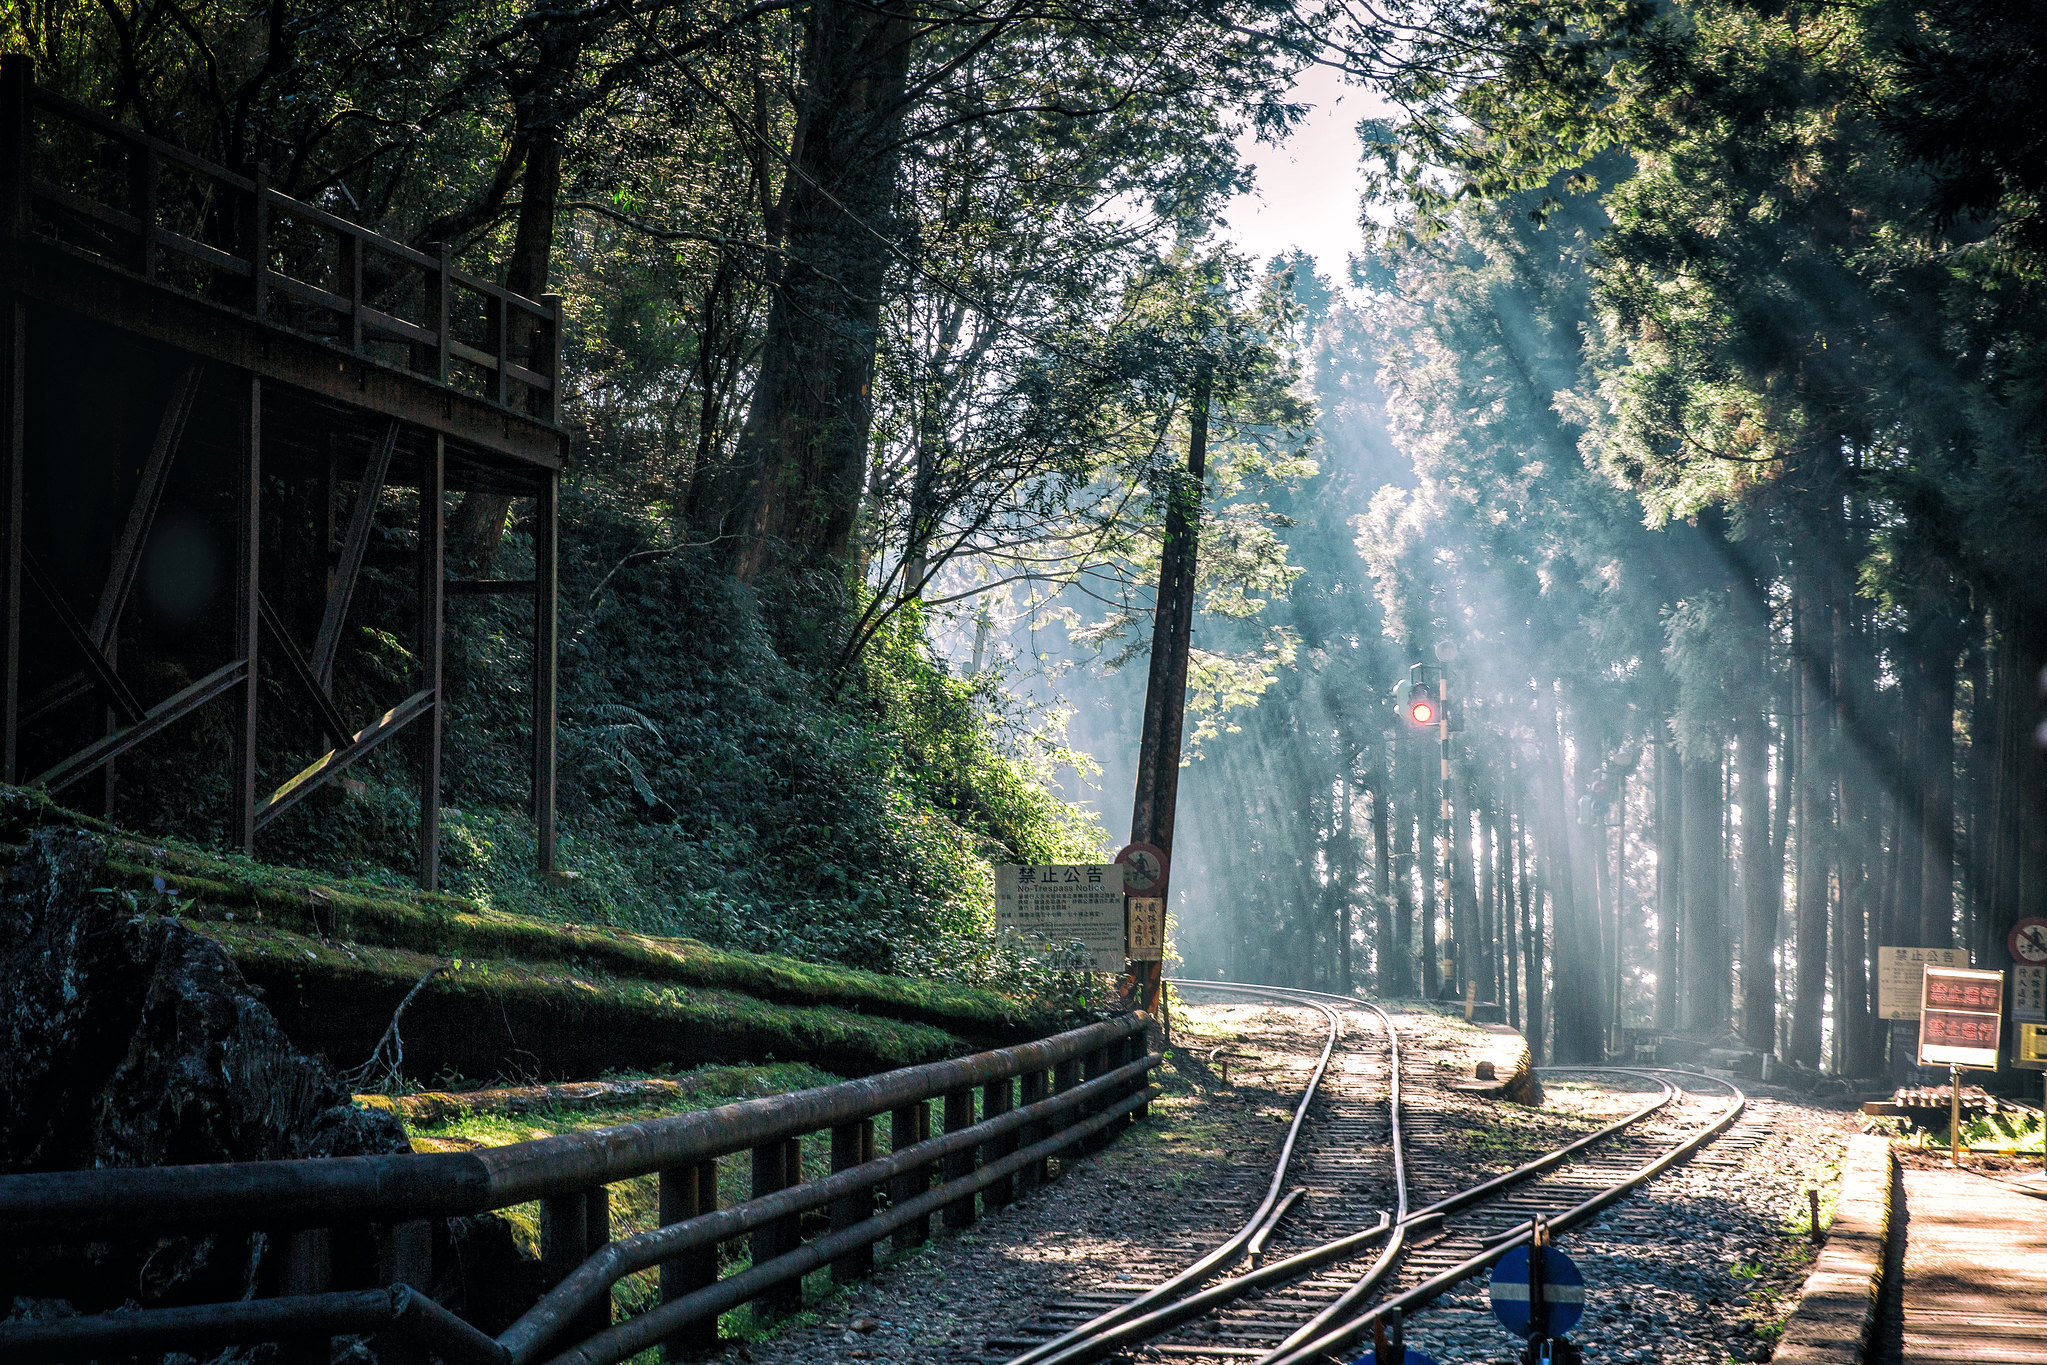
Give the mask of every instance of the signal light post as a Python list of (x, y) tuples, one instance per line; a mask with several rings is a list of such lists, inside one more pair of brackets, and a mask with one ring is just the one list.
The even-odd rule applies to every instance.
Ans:
[[(1452, 796), (1451, 734), (1463, 728), (1455, 715), (1446, 670), (1437, 664), (1417, 663), (1410, 665), (1402, 711), (1409, 726), (1418, 731), (1435, 730), (1439, 751), (1440, 807), (1433, 831), (1435, 850), (1442, 869), (1441, 892), (1427, 898), (1426, 903), (1446, 906), (1453, 929), (1461, 919), (1455, 902), (1457, 855), (1455, 812)], [(1445, 954), (1441, 963), (1430, 959), (1436, 941), (1433, 923), (1424, 925), (1424, 994), (1433, 994), (1431, 978), (1448, 969), (1454, 984), (1456, 960), (1453, 954)], [(1456, 656), (1446, 646), (1439, 646), (1438, 657), (1447, 662)], [(1445, 943), (1455, 942), (1448, 934)]]

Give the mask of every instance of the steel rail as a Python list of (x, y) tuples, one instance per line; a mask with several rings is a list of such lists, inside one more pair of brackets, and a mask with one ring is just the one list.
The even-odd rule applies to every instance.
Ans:
[[(1317, 1246), (1177, 1299), (1164, 1292), (1185, 1278), (1186, 1271), (1124, 1307), (1121, 1322), (1105, 1314), (1039, 1349), (1046, 1352), (1071, 1337), (1070, 1344), (1039, 1358), (1039, 1365), (1087, 1365), (1190, 1321), (1254, 1291), (1286, 1283), (1331, 1262), (1343, 1260), (1390, 1235), (1389, 1247), (1397, 1246), (1408, 1219), (1406, 1174), (1400, 1129), (1400, 1081), (1397, 1031), (1383, 1010), (1368, 1002), (1351, 1000), (1349, 1006), (1376, 1014), (1387, 1034), (1390, 1058), (1391, 1128), (1398, 1202), (1395, 1216), (1382, 1212), (1375, 1226)], [(1238, 993), (1255, 993), (1298, 1001), (1335, 1018), (1334, 1011), (1319, 1001), (1302, 999), (1290, 989), (1237, 983), (1192, 983)], [(1260, 1250), (1279, 1222), (1277, 1212), (1250, 1243)], [(1143, 1302), (1160, 1304), (1134, 1317), (1127, 1311)], [(1312, 1085), (1296, 1115), (1297, 1125), (1312, 1096)], [(1282, 1157), (1283, 1164), (1291, 1150), (1291, 1137)], [(1390, 1265), (1390, 1252), (1381, 1256), (1381, 1263)]]
[(976, 1169), (969, 1174), (884, 1211), (855, 1226), (804, 1242), (796, 1249), (615, 1324), (551, 1359), (550, 1365), (614, 1365), (664, 1341), (684, 1324), (738, 1306), (776, 1284), (799, 1278), (896, 1229), (939, 1211), (948, 1203), (986, 1187), (1113, 1125), (1123, 1116), (1147, 1105), (1153, 1097), (1149, 1087), (1052, 1136)]
[[(1434, 1301), (1457, 1284), (1484, 1271), (1516, 1247), (1528, 1245), (1535, 1233), (1532, 1221), (1515, 1228), (1513, 1234), (1414, 1287), (1329, 1330), (1313, 1340), (1260, 1358), (1254, 1365), (1321, 1365), (1370, 1333), (1375, 1326), (1397, 1311), (1405, 1318)], [(1747, 1096), (1730, 1082), (1677, 1068), (1654, 1068), (1683, 1075), (1691, 1075), (1725, 1087), (1734, 1099), (1714, 1121), (1634, 1172), (1546, 1222), (1551, 1234), (1562, 1234), (1587, 1221), (1724, 1132), (1745, 1111)], [(1647, 1075), (1650, 1069), (1586, 1067), (1553, 1068), (1559, 1070)]]
[(1176, 986), (1293, 999), (1313, 1006), (1325, 1000), (1376, 1013), (1387, 1032), (1391, 1060), (1389, 1125), (1397, 1192), (1397, 1215), (1370, 1229), (1302, 1250), (1278, 1262), (1223, 1281), (1138, 1316), (1091, 1331), (1101, 1318), (1067, 1335), (1084, 1336), (1036, 1365), (1087, 1365), (1180, 1326), (1249, 1293), (1282, 1285), (1330, 1263), (1344, 1261), (1384, 1237), (1387, 1245), (1357, 1281), (1294, 1332), (1264, 1359), (1271, 1361), (1336, 1322), (1370, 1296), (1398, 1264), (1409, 1234), (1440, 1223), (1447, 1214), (1481, 1201), (1553, 1169), (1585, 1149), (1610, 1138), (1667, 1107), (1679, 1094), (1670, 1084), (1639, 1070), (1595, 1068), (1545, 1068), (1560, 1071), (1596, 1070), (1642, 1076), (1658, 1086), (1660, 1093), (1650, 1103), (1595, 1131), (1545, 1153), (1533, 1161), (1410, 1212), (1408, 1206), (1397, 1031), (1385, 1010), (1371, 1002), (1301, 989), (1235, 982), (1174, 980)]
[(1327, 1005), (1309, 1001), (1329, 1022), (1329, 1031), (1314, 1071), (1305, 1086), (1280, 1150), (1266, 1194), (1246, 1224), (1211, 1251), (1165, 1281), (1075, 1327), (1012, 1358), (1007, 1365), (1036, 1365), (1056, 1359), (1064, 1360), (1071, 1349), (1080, 1348), (1123, 1323), (1167, 1303), (1235, 1261), (1249, 1244), (1267, 1234), (1294, 1200), (1282, 1201), (1282, 1189), (1299, 1134), (1343, 1030), (1341, 1016)]

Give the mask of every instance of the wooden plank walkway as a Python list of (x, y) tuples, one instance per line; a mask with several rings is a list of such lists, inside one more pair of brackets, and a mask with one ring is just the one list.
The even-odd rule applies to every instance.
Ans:
[(1902, 1285), (1902, 1360), (1905, 1365), (2047, 1365), (2047, 1201), (2015, 1192), (1992, 1180), (1965, 1172), (1906, 1169), (1904, 1179), (1908, 1216)]

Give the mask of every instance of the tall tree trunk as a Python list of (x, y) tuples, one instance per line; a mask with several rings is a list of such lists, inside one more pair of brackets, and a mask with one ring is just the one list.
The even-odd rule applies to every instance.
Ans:
[(1718, 741), (1701, 745), (1703, 752), (1680, 756), (1682, 795), (1684, 904), (1681, 944), (1685, 1028), (1694, 1035), (1713, 1036), (1726, 1030), (1730, 1010), (1732, 957), (1725, 904), (1722, 833), (1722, 751)]
[(767, 322), (751, 406), (733, 457), (700, 510), (699, 537), (718, 537), (732, 571), (749, 581), (773, 566), (839, 572), (848, 556), (864, 484), (871, 419), (870, 390), (890, 248), (886, 240), (901, 158), (901, 121), (914, 29), (908, 15), (840, 0), (815, 0), (807, 13), (792, 167), (777, 208), (786, 252)]
[(1416, 861), (1420, 884), (1419, 953), (1422, 971), (1421, 982), (1425, 999), (1436, 999), (1441, 993), (1442, 979), (1438, 948), (1437, 921), (1438, 884), (1437, 878), (1439, 807), (1438, 785), (1434, 760), (1424, 760), (1417, 811), (1417, 842)]
[(1468, 982), (1483, 981), (1485, 950), (1474, 885), (1471, 852), (1471, 812), (1462, 776), (1453, 770), (1453, 776), (1443, 784), (1447, 864), (1446, 870), (1452, 904), (1457, 977), (1452, 983), (1453, 993), (1461, 996)]
[(2040, 913), (2039, 907), (2047, 903), (2047, 747), (2041, 743), (2043, 679), (2047, 679), (2047, 602), (2033, 592), (2012, 590), (1999, 599), (1994, 615), (1996, 629), (1992, 675), (1996, 716), (1992, 808), (1992, 848), (1988, 897), (1994, 919), (1991, 929), (1992, 942), (2001, 942), (2019, 918)]
[[(1869, 939), (1875, 925), (1869, 868), (1875, 852), (1870, 793), (1877, 789), (1855, 745), (1842, 744), (1836, 749), (1839, 760), (1836, 860), (1840, 905), (1837, 921), (1842, 937), (1836, 1030), (1845, 1039), (1840, 1062), (1844, 1074), (1856, 1077), (1876, 1076), (1881, 1070), (1879, 1044), (1869, 996)], [(1836, 704), (1834, 716), (1837, 734), (1848, 734), (1850, 697), (1867, 698), (1868, 674), (1858, 632), (1854, 628), (1855, 613), (1837, 601), (1833, 615)]]
[(1355, 873), (1353, 865), (1355, 841), (1352, 825), (1355, 812), (1353, 791), (1348, 779), (1340, 779), (1336, 786), (1338, 827), (1335, 843), (1339, 856), (1333, 869), (1337, 874), (1333, 879), (1335, 888), (1334, 925), (1338, 940), (1336, 946), (1337, 992), (1347, 994), (1352, 990), (1352, 904)]
[(1603, 1060), (1599, 933), (1595, 908), (1588, 903), (1590, 888), (1582, 885), (1575, 865), (1561, 734), (1555, 704), (1547, 689), (1540, 696), (1540, 713), (1536, 725), (1540, 753), (1537, 779), (1542, 785), (1533, 803), (1545, 820), (1537, 838), (1553, 915), (1553, 937), (1549, 959), (1553, 976), (1553, 1056), (1561, 1064), (1596, 1062)]
[[(506, 264), (503, 286), (512, 293), (536, 300), (548, 291), (554, 233), (562, 178), (562, 128), (542, 114), (542, 121), (523, 132), (529, 143), (525, 158), (512, 249)], [(487, 576), (501, 545), (513, 499), (509, 494), (478, 489), (463, 493), (445, 531), (451, 558), (471, 565), (479, 576)], [(544, 72), (534, 104), (543, 109), (554, 103), (550, 96), (566, 83), (580, 59), (581, 42), (566, 24), (544, 27), (541, 42)], [(537, 335), (532, 319), (523, 312), (514, 312), (507, 318), (509, 351), (516, 357), (530, 355)]]
[(1965, 671), (1969, 686), (1968, 746), (1962, 762), (1966, 775), (1965, 837), (1958, 858), (1962, 872), (1964, 917), (1973, 961), (1992, 962), (1999, 946), (1991, 933), (1995, 917), (1986, 895), (1995, 723), (1994, 709), (1989, 703), (1987, 645), (1980, 617), (1973, 624)]
[(1745, 710), (1736, 720), (1736, 762), (1741, 823), (1740, 848), (1744, 905), (1742, 975), (1742, 1039), (1746, 1046), (1764, 1054), (1775, 1051), (1777, 988), (1774, 957), (1778, 939), (1782, 876), (1774, 861), (1774, 849), (1770, 835), (1768, 726), (1760, 710)]
[(1374, 856), (1373, 878), (1377, 931), (1374, 959), (1374, 986), (1381, 996), (1403, 995), (1400, 963), (1404, 947), (1396, 933), (1391, 871), (1393, 862), (1387, 792), (1388, 782), (1384, 774), (1374, 772), (1371, 789), (1371, 813)]
[(1486, 998), (1504, 1005), (1507, 1001), (1507, 988), (1500, 978), (1498, 967), (1507, 936), (1500, 926), (1500, 879), (1494, 865), (1498, 859), (1498, 828), (1487, 802), (1476, 802), (1478, 806), (1478, 914), (1484, 921), (1482, 932), (1486, 941), (1486, 975), (1484, 979)]
[(1817, 627), (1822, 607), (1816, 595), (1804, 595), (1794, 605), (1792, 653), (1798, 673), (1796, 699), (1799, 772), (1797, 791), (1797, 857), (1795, 881), (1795, 978), (1792, 1022), (1786, 1053), (1789, 1059), (1816, 1069), (1820, 1064), (1827, 961), (1828, 813), (1827, 696), (1819, 676)]
[(1501, 876), (1504, 898), (1503, 987), (1510, 1026), (1519, 1029), (1522, 1023), (1521, 993), (1517, 986), (1518, 959), (1517, 938), (1526, 938), (1521, 929), (1522, 905), (1526, 898), (1526, 890), (1521, 870), (1521, 839), (1510, 792), (1503, 809), (1504, 829)]
[(1419, 992), (1415, 872), (1419, 862), (1416, 818), (1395, 805), (1392, 810), (1397, 847), (1392, 874), (1396, 949), (1395, 970), (1400, 996), (1409, 997)]
[(1654, 750), (1656, 792), (1655, 837), (1657, 849), (1656, 898), (1658, 927), (1657, 946), (1657, 983), (1654, 1020), (1659, 1029), (1676, 1029), (1679, 1017), (1680, 981), (1680, 936), (1682, 869), (1682, 843), (1681, 830), (1682, 790), (1675, 753), (1669, 740), (1658, 740)]
[(1919, 660), (1918, 714), (1923, 844), (1918, 933), (1922, 946), (1945, 947), (1953, 944), (1954, 894), (1954, 748), (1953, 717), (1955, 697), (1954, 647), (1944, 622), (1930, 629), (1928, 643)]
[(1529, 876), (1528, 909), (1529, 918), (1524, 941), (1524, 967), (1526, 999), (1524, 1036), (1528, 1043), (1533, 1061), (1543, 1064), (1550, 1056), (1545, 1037), (1547, 1021), (1545, 1007), (1547, 997), (1544, 970), (1548, 957), (1544, 905), (1547, 898), (1546, 887), (1541, 877), (1532, 873), (1537, 859), (1531, 858), (1523, 873)]

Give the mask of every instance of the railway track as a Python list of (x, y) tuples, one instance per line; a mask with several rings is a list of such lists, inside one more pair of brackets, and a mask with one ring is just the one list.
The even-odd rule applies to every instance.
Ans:
[[(1742, 1114), (1746, 1100), (1733, 1085), (1703, 1075), (1641, 1068), (1548, 1068), (1545, 1077), (1591, 1077), (1642, 1101), (1607, 1126), (1558, 1146), (1510, 1172), (1473, 1182), (1468, 1165), (1443, 1151), (1438, 1097), (1401, 1086), (1399, 1035), (1390, 1017), (1369, 1002), (1285, 988), (1187, 981), (1181, 986), (1316, 1008), (1328, 1022), (1329, 1042), (1299, 1104), (1264, 1201), (1239, 1233), (1185, 1269), (1103, 1286), (1049, 1306), (1011, 1337), (988, 1342), (1014, 1365), (1075, 1365), (1115, 1358), (1311, 1365), (1355, 1345), (1391, 1312), (1410, 1314), (1528, 1240), (1537, 1217), (1561, 1233), (1597, 1215), (1647, 1178), (1725, 1132)], [(1294, 1202), (1278, 1192), (1291, 1178), (1307, 1201), (1282, 1225)], [(1250, 1269), (1223, 1274), (1255, 1249)], [(1760, 1133), (1734, 1138), (1750, 1146)]]

